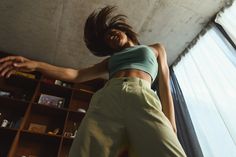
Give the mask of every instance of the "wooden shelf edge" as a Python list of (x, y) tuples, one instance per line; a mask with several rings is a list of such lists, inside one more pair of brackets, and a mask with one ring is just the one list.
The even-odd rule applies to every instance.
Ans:
[(64, 136), (60, 135), (56, 135), (44, 133), (33, 132), (28, 130), (21, 130), (21, 133), (23, 133), (35, 136), (42, 136), (48, 138), (55, 138), (60, 139)]

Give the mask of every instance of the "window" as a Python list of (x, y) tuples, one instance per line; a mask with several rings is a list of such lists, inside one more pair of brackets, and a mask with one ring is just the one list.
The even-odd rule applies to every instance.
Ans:
[(236, 2), (234, 2), (231, 7), (228, 8), (218, 14), (215, 20), (215, 22), (221, 25), (230, 37), (234, 42), (236, 45), (236, 19), (235, 21), (236, 13)]
[(205, 157), (220, 157), (224, 156), (231, 157), (236, 157), (236, 120), (235, 122), (236, 114), (236, 66), (232, 61), (236, 61), (236, 53), (234, 48), (230, 45), (217, 28), (213, 27), (203, 36), (202, 36), (195, 46), (191, 48), (187, 54), (183, 56), (180, 62), (173, 68), (182, 91), (198, 138), (202, 151)]

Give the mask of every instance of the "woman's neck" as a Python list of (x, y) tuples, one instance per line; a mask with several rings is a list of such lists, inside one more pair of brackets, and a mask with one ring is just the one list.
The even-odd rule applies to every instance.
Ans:
[(135, 45), (132, 41), (129, 41), (122, 47), (125, 48), (136, 46)]

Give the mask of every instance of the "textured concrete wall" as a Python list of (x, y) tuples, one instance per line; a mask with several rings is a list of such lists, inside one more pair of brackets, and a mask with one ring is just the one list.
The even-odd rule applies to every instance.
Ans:
[(120, 11), (128, 16), (131, 23), (140, 35), (140, 39), (143, 44), (149, 44), (158, 42), (165, 43), (168, 54), (168, 62), (170, 65), (188, 44), (201, 30), (213, 15), (221, 9), (229, 0), (141, 0), (122, 0), (118, 1), (102, 0), (28, 0), (0, 0), (0, 50), (22, 55), (30, 58), (48, 62), (58, 65), (77, 68), (86, 67), (99, 61), (103, 58), (93, 57), (86, 48), (83, 41), (83, 29), (84, 23), (87, 17), (94, 9), (102, 7), (106, 5), (117, 5)]

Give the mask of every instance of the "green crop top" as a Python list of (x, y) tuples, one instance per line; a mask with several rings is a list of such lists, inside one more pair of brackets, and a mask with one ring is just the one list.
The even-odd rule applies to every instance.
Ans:
[(119, 52), (115, 53), (110, 57), (108, 65), (109, 72), (109, 76), (110, 78), (117, 72), (121, 70), (128, 69), (136, 69), (141, 70), (148, 73), (152, 78), (152, 82), (156, 78), (158, 70), (158, 65), (157, 61), (156, 56), (151, 47), (144, 45), (134, 45), (136, 46), (126, 48)]

